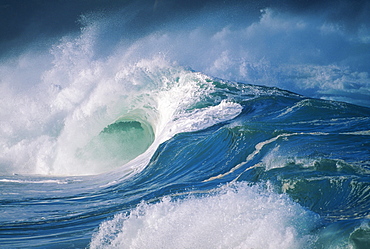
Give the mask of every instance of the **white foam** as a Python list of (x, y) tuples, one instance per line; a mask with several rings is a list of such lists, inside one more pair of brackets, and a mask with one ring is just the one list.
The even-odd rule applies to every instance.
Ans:
[[(120, 117), (139, 109), (147, 114), (139, 117), (152, 125), (157, 141), (149, 151), (178, 132), (193, 131), (236, 116), (241, 107), (227, 100), (217, 107), (191, 111), (192, 105), (213, 89), (205, 80), (206, 76), (179, 68), (173, 65), (188, 66), (213, 76), (259, 84), (272, 85), (316, 97), (346, 100), (369, 106), (369, 72), (351, 71), (343, 61), (349, 62), (353, 59), (341, 54), (339, 63), (320, 63), (326, 61), (330, 45), (336, 45), (338, 39), (346, 44), (349, 52), (363, 44), (363, 33), (349, 34), (308, 15), (301, 18), (272, 9), (264, 9), (258, 19), (237, 23), (236, 27), (226, 26), (215, 13), (207, 12), (194, 13), (192, 25), (173, 20), (162, 28), (137, 36), (118, 29), (126, 23), (119, 14), (100, 18), (93, 14), (83, 17), (85, 25), (79, 34), (65, 36), (48, 51), (37, 51), (33, 48), (16, 58), (1, 59), (0, 105), (0, 154), (1, 174), (15, 173), (32, 174), (95, 174), (110, 170), (111, 166), (98, 165), (73, 159), (77, 149), (83, 147), (105, 127)], [(313, 38), (312, 49), (300, 49), (307, 47), (307, 41), (302, 34)], [(292, 39), (287, 44), (285, 39), (287, 32)], [(132, 18), (140, 11), (129, 13)], [(354, 55), (355, 59), (362, 61), (359, 55)], [(314, 51), (325, 51), (317, 56)], [(325, 45), (320, 41), (327, 37)], [(304, 51), (299, 56), (296, 51)]]
[(51, 179), (45, 180), (26, 180), (8, 179), (0, 179), (0, 182), (7, 183), (13, 183), (30, 184), (67, 184), (70, 183), (66, 180), (55, 180)]
[[(291, 136), (299, 134), (297, 133), (282, 133), (284, 134), (279, 134), (279, 135), (270, 139), (260, 142), (259, 143), (255, 145), (255, 149), (252, 153), (248, 155), (245, 161), (238, 164), (232, 168), (227, 172), (222, 174), (216, 175), (218, 176), (211, 177), (208, 179), (204, 180), (204, 182), (210, 181), (221, 178), (232, 173), (236, 170), (240, 168), (244, 165), (251, 161), (256, 155), (260, 153), (261, 149), (266, 145), (270, 144), (276, 141), (281, 138), (285, 138)], [(259, 164), (256, 165), (252, 167), (260, 166), (259, 165)], [(249, 170), (250, 168), (246, 169)]]
[[(154, 142), (143, 155), (126, 167), (138, 168), (146, 164), (158, 145), (179, 132), (186, 131), (186, 129), (179, 130), (175, 128), (176, 124), (174, 120), (183, 112), (199, 101), (201, 94), (205, 94), (207, 90), (201, 91), (197, 81), (204, 81), (203, 76), (192, 72), (169, 66), (163, 60), (142, 60), (137, 63), (120, 68), (114, 75), (114, 79), (110, 76), (106, 76), (106, 82), (98, 82), (95, 90), (88, 94), (88, 98), (77, 107), (66, 119), (64, 129), (58, 138), (58, 148), (56, 160), (53, 165), (53, 173), (60, 174), (97, 174), (118, 167), (127, 162), (105, 162), (90, 160), (80, 161), (74, 157), (76, 151), (85, 146), (109, 124), (121, 119), (134, 120), (152, 127), (155, 137)], [(89, 164), (89, 168), (84, 167), (76, 168), (76, 164), (81, 165)], [(103, 66), (107, 67), (112, 63), (110, 62)], [(205, 126), (198, 125), (198, 129)]]
[(103, 222), (100, 226), (98, 231), (91, 240), (90, 248), (233, 248), (308, 248), (315, 239), (311, 230), (319, 223), (316, 215), (306, 210), (283, 195), (276, 194), (256, 186), (251, 187), (242, 183), (219, 189), (215, 193), (202, 197), (191, 196), (182, 200), (174, 200), (169, 197), (163, 198), (159, 203), (153, 204), (142, 203), (129, 213), (122, 213), (117, 215), (111, 220)]
[[(226, 121), (234, 118), (241, 113), (242, 109), (241, 105), (228, 101), (221, 101), (218, 105), (192, 110), (186, 110), (190, 107), (191, 109), (204, 95), (213, 90), (213, 86), (205, 81), (206, 77), (200, 73), (191, 74), (187, 74), (180, 78), (179, 84), (173, 86), (167, 90), (159, 92), (157, 96), (157, 104), (158, 120), (155, 124), (156, 132), (156, 139), (146, 152), (136, 158), (127, 164), (126, 167), (130, 167), (137, 172), (143, 169), (147, 164), (159, 145), (170, 138), (179, 133), (186, 132), (190, 132), (207, 128), (220, 122)], [(201, 81), (203, 89), (200, 90), (199, 85)]]
[(352, 135), (359, 135), (366, 136), (364, 135), (369, 136), (370, 134), (370, 130), (365, 130), (363, 131), (347, 132), (341, 133), (339, 134)]
[[(132, 61), (126, 59), (130, 51), (123, 57), (113, 56), (105, 60), (92, 60), (91, 41), (95, 36), (86, 35), (92, 30), (86, 30), (79, 38), (66, 38), (52, 50), (55, 60), (49, 70), (38, 72), (38, 81), (33, 82), (34, 90), (28, 95), (22, 92), (14, 92), (8, 87), (12, 82), (2, 84), (5, 107), (0, 110), (4, 117), (0, 124), (1, 165), (3, 174), (89, 175), (102, 173), (120, 167), (132, 159), (131, 153), (127, 152), (127, 159), (122, 158), (125, 153), (113, 158), (105, 155), (98, 159), (91, 157), (81, 157), (81, 153), (92, 144), (102, 148), (109, 147), (102, 144), (96, 144), (97, 138), (104, 128), (120, 119), (140, 122), (147, 131), (153, 130), (155, 138), (153, 144), (144, 155), (128, 166), (136, 170), (144, 167), (159, 144), (180, 132), (195, 131), (235, 117), (241, 112), (241, 106), (229, 101), (224, 101), (215, 106), (201, 109), (194, 109), (195, 104), (202, 100), (208, 93), (213, 91), (213, 86), (205, 75), (175, 66), (160, 56)], [(149, 137), (144, 141), (149, 141), (153, 139)]]

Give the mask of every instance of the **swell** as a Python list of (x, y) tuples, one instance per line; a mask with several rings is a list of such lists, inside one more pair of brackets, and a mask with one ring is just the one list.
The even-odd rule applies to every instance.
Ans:
[[(86, 247), (94, 231), (102, 221), (117, 215), (113, 220), (102, 223), (91, 242), (91, 246), (102, 246), (109, 239), (114, 239), (118, 245), (127, 242), (124, 231), (135, 233), (136, 221), (151, 222), (154, 215), (162, 220), (178, 218), (183, 221), (176, 231), (188, 233), (183, 227), (187, 224), (196, 229), (210, 223), (204, 222), (200, 224), (179, 214), (192, 211), (191, 205), (198, 205), (199, 215), (210, 205), (216, 205), (212, 211), (221, 227), (226, 226), (218, 213), (227, 210), (228, 203), (247, 198), (238, 204), (241, 211), (249, 205), (249, 198), (255, 198), (256, 209), (248, 208), (249, 215), (243, 212), (229, 212), (230, 220), (241, 216), (246, 223), (251, 216), (260, 221), (256, 226), (261, 233), (254, 233), (255, 239), (260, 242), (268, 223), (283, 227), (282, 234), (268, 240), (269, 245), (281, 245), (281, 238), (286, 238), (287, 247), (301, 245), (328, 246), (332, 243), (343, 243), (351, 237), (353, 241), (363, 240), (367, 230), (363, 224), (369, 215), (368, 188), (367, 180), (369, 172), (368, 157), (369, 147), (367, 143), (370, 109), (348, 104), (307, 98), (274, 88), (269, 88), (217, 80), (193, 72), (185, 71), (195, 85), (200, 87), (189, 96), (198, 92), (201, 100), (174, 107), (171, 112), (162, 112), (162, 118), (150, 124), (156, 138), (146, 151), (121, 168), (97, 176), (71, 177), (8, 176), (0, 180), (3, 191), (2, 206), (8, 215), (19, 218), (9, 220), (8, 216), (2, 215), (2, 242), (22, 246), (32, 237), (34, 245), (69, 245), (73, 243)], [(144, 128), (143, 115), (141, 114), (122, 116), (99, 130), (104, 133)], [(184, 93), (184, 84), (159, 93), (164, 101), (163, 95), (174, 96), (174, 92)], [(168, 223), (161, 223), (163, 240), (155, 240), (159, 243), (165, 243), (169, 237)], [(265, 218), (267, 213), (260, 212), (270, 200), (275, 218)], [(216, 186), (227, 186), (234, 182), (237, 190), (218, 191)], [(292, 217), (288, 213), (289, 208), (306, 214)], [(340, 234), (334, 242), (326, 238), (332, 233)], [(229, 235), (237, 234), (238, 226), (231, 226)], [(307, 218), (312, 220), (308, 227), (300, 226)], [(151, 243), (148, 236), (144, 238), (140, 237), (146, 246)], [(41, 229), (46, 232), (40, 237), (35, 234)], [(199, 93), (199, 89), (207, 89), (209, 94)], [(286, 203), (287, 209), (280, 207), (281, 202)], [(76, 228), (76, 232), (68, 232), (70, 227)], [(145, 120), (155, 120), (159, 116), (154, 116)], [(163, 108), (171, 107), (165, 101)], [(214, 226), (215, 232), (220, 227)], [(208, 240), (207, 236), (200, 241)], [(258, 185), (259, 190), (253, 189)]]
[[(135, 186), (150, 191), (143, 195), (146, 201), (127, 212), (121, 212), (112, 219), (102, 223), (91, 241), (91, 248), (105, 246), (114, 248), (138, 243), (145, 248), (155, 245), (159, 247), (171, 247), (171, 243), (206, 245), (205, 241), (214, 237), (203, 232), (204, 237), (193, 236), (194, 240), (190, 239), (183, 241), (180, 234), (192, 234), (187, 228), (197, 229), (207, 225), (206, 231), (218, 230), (226, 226), (218, 212), (227, 206), (230, 191), (225, 195), (215, 190), (215, 186), (229, 186), (235, 183), (238, 188), (247, 182), (246, 192), (250, 191), (249, 186), (258, 186), (263, 189), (258, 194), (262, 198), (261, 202), (272, 204), (276, 193), (280, 194), (277, 203), (287, 196), (305, 210), (311, 210), (320, 217), (317, 221), (308, 213), (296, 216), (313, 221), (308, 229), (301, 224), (309, 224), (298, 219), (291, 223), (284, 215), (285, 211), (294, 209), (289, 203), (284, 210), (274, 209), (276, 218), (284, 223), (279, 229), (283, 231), (292, 224), (296, 224), (292, 229), (297, 229), (293, 240), (285, 239), (284, 248), (305, 247), (329, 247), (334, 245), (340, 247), (357, 246), (369, 242), (366, 236), (368, 232), (369, 198), (368, 176), (369, 172), (368, 157), (369, 147), (366, 143), (369, 117), (369, 109), (341, 103), (310, 99), (304, 99), (295, 95), (265, 95), (260, 92), (260, 96), (243, 101), (243, 111), (234, 119), (219, 123), (205, 129), (193, 132), (179, 133), (159, 146), (148, 165), (132, 182)], [(247, 208), (248, 214), (226, 211), (231, 220), (248, 219), (249, 215), (262, 222), (255, 225), (245, 240), (237, 240), (239, 244), (248, 245), (254, 240), (250, 236), (257, 236), (260, 245), (260, 239), (265, 235), (253, 233), (267, 229), (261, 219), (267, 206), (257, 202), (253, 208)], [(222, 240), (238, 234), (237, 222), (233, 222), (234, 226), (220, 237), (220, 243), (227, 243)], [(278, 245), (283, 235), (268, 238), (268, 245)], [(248, 202), (254, 199), (242, 190), (243, 194), (230, 201), (234, 202), (248, 195)], [(196, 213), (196, 221), (186, 215), (189, 212)], [(144, 233), (150, 231), (157, 236), (147, 234), (143, 238), (137, 228)], [(202, 219), (206, 212), (209, 220), (213, 220), (212, 224)], [(249, 231), (249, 226), (245, 224), (240, 231)], [(226, 86), (238, 88), (238, 84), (228, 83)], [(197, 211), (190, 209), (192, 205), (197, 205)], [(358, 130), (347, 135), (346, 130)], [(270, 218), (268, 224), (274, 223), (276, 219)], [(176, 233), (168, 227), (176, 227)], [(311, 114), (309, 119), (304, 112)], [(239, 203), (245, 208), (246, 203)], [(166, 219), (174, 222), (165, 223)]]
[[(368, 108), (330, 100), (341, 100), (369, 107), (368, 23), (358, 23), (355, 30), (346, 28), (329, 18), (326, 9), (302, 15), (275, 7), (255, 5), (248, 13), (248, 4), (238, 4), (219, 9), (210, 2), (194, 3), (180, 15), (163, 5), (167, 1), (156, 1), (157, 7), (135, 4), (118, 11), (82, 15), (80, 19), (81, 32), (64, 34), (57, 42), (41, 39), (16, 56), (1, 57), (0, 183), (1, 187), (0, 244), (11, 247), (87, 247), (99, 247), (111, 242), (121, 245), (137, 239), (150, 248), (153, 241), (162, 247), (171, 239), (203, 247), (213, 241), (213, 236), (227, 227), (226, 236), (219, 235), (220, 244), (251, 247), (258, 247), (263, 240), (265, 247), (298, 248), (360, 247), (369, 243), (369, 124), (370, 112)], [(197, 241), (181, 241), (181, 236), (195, 232), (212, 231)], [(267, 87), (221, 80), (214, 77), (271, 86)], [(296, 92), (321, 99), (308, 98), (291, 92)], [(147, 224), (159, 233), (149, 233)], [(141, 231), (145, 231), (142, 236), (129, 236)], [(279, 90), (277, 86), (291, 91)]]

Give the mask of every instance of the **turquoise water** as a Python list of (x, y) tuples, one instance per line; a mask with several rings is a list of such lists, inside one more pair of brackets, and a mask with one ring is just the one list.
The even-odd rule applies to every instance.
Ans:
[[(0, 248), (368, 248), (370, 244), (370, 128), (369, 77), (365, 61), (369, 54), (366, 29), (356, 34), (341, 30), (322, 16), (316, 19), (306, 13), (298, 16), (275, 7), (265, 8), (245, 6), (235, 2), (225, 10), (219, 2), (214, 6), (208, 2), (202, 8), (193, 2), (190, 8), (199, 12), (183, 14), (185, 6), (175, 7), (166, 2), (157, 1), (155, 8), (171, 9), (179, 15), (168, 15), (164, 21), (158, 19), (153, 9), (134, 1), (119, 10), (86, 14), (80, 18), (81, 30), (62, 34), (60, 39), (35, 38), (45, 42), (37, 46), (31, 43), (22, 50), (1, 56), (0, 185)], [(331, 55), (332, 43), (352, 48), (352, 54)], [(225, 25), (215, 13), (237, 16)], [(252, 11), (248, 19), (243, 21), (239, 6)], [(283, 30), (289, 34), (284, 43), (280, 40)], [(301, 36), (313, 38), (310, 47)], [(144, 20), (140, 25), (131, 20)], [(140, 33), (133, 32), (140, 26)]]
[[(19, 174), (1, 177), (0, 182), (2, 190), (2, 245), (12, 247), (26, 247), (30, 244), (52, 248), (67, 247), (85, 247), (90, 243), (91, 248), (150, 248), (175, 247), (182, 248), (213, 247), (214, 243), (222, 247), (252, 247), (315, 248), (342, 248), (368, 242), (369, 194), (369, 129), (370, 109), (340, 102), (311, 99), (278, 89), (214, 80), (201, 74), (181, 70), (179, 74), (192, 75), (196, 80), (192, 82), (185, 81), (165, 91), (171, 92), (177, 87), (184, 87), (195, 82), (194, 93), (202, 92), (198, 101), (188, 100), (189, 105), (180, 104), (165, 124), (161, 124), (162, 120), (151, 123), (151, 129), (156, 130), (154, 141), (144, 153), (123, 166), (95, 176), (62, 176), (56, 177)], [(125, 144), (127, 135), (121, 138), (118, 134), (132, 132), (131, 136), (150, 141), (151, 133), (143, 134), (141, 121), (117, 122), (104, 127), (100, 134), (117, 134), (111, 140), (91, 138), (94, 144), (99, 142), (103, 144), (90, 149), (91, 142), (85, 149), (95, 163), (101, 161), (95, 153), (100, 146), (117, 147), (117, 136)], [(134, 151), (142, 148), (141, 141), (129, 143)], [(87, 173), (91, 171), (88, 159), (85, 166)], [(81, 164), (81, 159), (77, 156), (72, 159)], [(116, 151), (110, 150), (107, 156)]]

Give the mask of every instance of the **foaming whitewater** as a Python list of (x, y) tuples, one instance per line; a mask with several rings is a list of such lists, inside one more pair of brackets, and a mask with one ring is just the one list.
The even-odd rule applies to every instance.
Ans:
[(257, 186), (252, 187), (245, 184), (233, 184), (233, 185), (214, 190), (211, 194), (196, 196), (192, 194), (181, 200), (173, 200), (169, 197), (165, 197), (157, 203), (150, 205), (143, 203), (129, 213), (122, 213), (117, 215), (111, 220), (105, 222), (100, 225), (99, 232), (95, 234), (89, 248), (261, 248), (306, 248), (311, 247), (315, 237), (309, 234), (318, 221), (318, 216), (304, 209), (284, 196), (275, 194)]
[[(82, 68), (74, 74), (66, 68), (56, 65), (50, 70), (45, 73), (44, 80), (48, 81), (51, 77), (59, 79), (55, 74), (68, 73), (71, 81), (70, 85), (62, 86), (55, 82), (46, 103), (34, 103), (34, 99), (22, 100), (18, 105), (27, 116), (43, 116), (24, 121), (24, 117), (19, 117), (18, 124), (27, 122), (29, 127), (20, 126), (10, 127), (4, 131), (4, 156), (11, 165), (5, 167), (5, 172), (20, 174), (84, 175), (101, 173), (120, 167), (144, 152), (150, 147), (147, 158), (153, 153), (158, 145), (177, 133), (202, 129), (217, 123), (237, 116), (241, 110), (240, 104), (219, 100), (216, 106), (197, 108), (196, 104), (213, 91), (213, 87), (208, 77), (202, 74), (172, 66), (162, 59), (156, 58), (152, 60), (143, 60), (130, 66), (120, 62), (118, 67), (111, 69), (117, 61), (98, 64), (92, 69)], [(11, 135), (20, 132), (25, 132), (28, 138), (18, 141), (16, 136)], [(41, 113), (47, 104), (49, 113)], [(48, 128), (48, 123), (50, 119), (55, 122)], [(25, 154), (23, 158), (18, 157), (18, 153)], [(32, 149), (33, 153), (26, 153)]]
[[(2, 248), (331, 248), (370, 248), (370, 168), (369, 35), (367, 3), (342, 1), (338, 4), (280, 1), (279, 6), (273, 1), (185, 1), (136, 1), (106, 1), (103, 8), (100, 3), (66, 2), (28, 1), (26, 5), (16, 3), (0, 4), (0, 19), (8, 19), (1, 28), (10, 37), (4, 41), (0, 31), (0, 244)], [(15, 8), (24, 19), (16, 21), (1, 11)], [(74, 29), (69, 20), (75, 12)]]

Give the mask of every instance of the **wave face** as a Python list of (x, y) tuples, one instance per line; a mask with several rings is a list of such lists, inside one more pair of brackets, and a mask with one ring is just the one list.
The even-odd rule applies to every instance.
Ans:
[[(329, 10), (325, 4), (312, 4), (283, 1), (281, 6), (269, 1), (255, 2), (191, 1), (122, 1), (64, 4), (38, 1), (32, 5), (4, 4), (0, 10), (17, 10), (24, 15), (24, 19), (7, 23), (3, 29), (8, 36), (1, 35), (0, 88), (0, 206), (0, 245), (5, 248), (364, 248), (370, 247), (370, 143), (369, 26), (366, 3), (350, 4), (344, 1)], [(48, 16), (55, 16), (55, 23), (49, 23)], [(75, 15), (73, 25), (69, 20)]]

